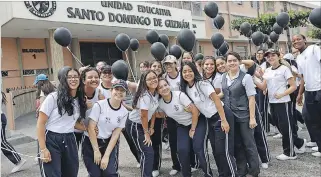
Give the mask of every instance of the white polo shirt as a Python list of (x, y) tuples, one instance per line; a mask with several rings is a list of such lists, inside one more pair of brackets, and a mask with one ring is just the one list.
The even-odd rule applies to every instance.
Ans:
[(212, 78), (206, 79), (206, 80), (210, 82), (215, 89), (222, 89), (221, 80), (222, 75), (221, 74), (217, 72), (213, 80)]
[(106, 139), (110, 138), (113, 132), (116, 128), (124, 128), (128, 116), (128, 112), (126, 108), (121, 104), (119, 108), (114, 108), (110, 105), (109, 100), (111, 99), (106, 99), (98, 101), (94, 104), (94, 105), (90, 113), (89, 118), (97, 123), (98, 131), (97, 139)]
[(177, 76), (175, 78), (171, 78), (166, 72), (165, 77), (165, 78), (168, 82), (170, 86), (172, 92), (173, 91), (179, 91), (180, 89), (180, 73), (178, 72)]
[(299, 74), (302, 74), (305, 82), (305, 90), (308, 91), (316, 91), (321, 90), (321, 50), (319, 46), (315, 45), (310, 45), (300, 54), (297, 57), (298, 70)]
[(129, 119), (134, 122), (137, 123), (141, 124), (141, 110), (148, 110), (148, 122), (152, 117), (158, 107), (158, 100), (159, 96), (156, 92), (155, 95), (153, 95), (149, 94), (147, 90), (138, 100), (136, 107), (136, 108), (131, 111), (129, 115)]
[[(215, 91), (212, 85), (207, 81), (200, 81), (196, 83), (194, 83), (192, 87), (187, 86), (186, 91), (187, 95), (191, 98), (195, 105), (199, 110), (205, 117), (210, 118), (215, 114), (217, 113), (217, 109), (213, 101), (211, 100), (210, 95), (211, 93), (215, 92)], [(222, 105), (224, 105), (222, 101)]]
[(104, 95), (105, 99), (107, 99), (111, 97), (111, 95), (110, 88), (105, 88), (102, 84), (102, 82), (98, 87), (98, 89), (100, 89), (102, 94)]
[(178, 123), (182, 125), (187, 126), (191, 124), (192, 122), (192, 114), (189, 112), (185, 111), (185, 108), (189, 106), (192, 102), (187, 96), (186, 94), (180, 91), (172, 91), (171, 94), (172, 96), (170, 102), (165, 102), (164, 99), (160, 99), (159, 102), (159, 108), (168, 116), (172, 118)]
[[(92, 102), (93, 105), (95, 103), (100, 99), (98, 98), (99, 94), (99, 88), (96, 88), (94, 95), (92, 98), (88, 98), (88, 97), (86, 98)], [(86, 117), (84, 121), (85, 126), (88, 127), (89, 121), (89, 120), (88, 116), (90, 115), (92, 108), (88, 109), (87, 109), (86, 113)], [(86, 131), (83, 133), (87, 136), (89, 136), (88, 132)], [(82, 132), (82, 131), (75, 129), (75, 132)]]
[(80, 111), (78, 101), (78, 99), (74, 99), (73, 104), (74, 110), (73, 115), (69, 116), (67, 112), (65, 113), (61, 116), (59, 113), (57, 104), (58, 94), (57, 92), (53, 92), (48, 95), (42, 104), (39, 111), (42, 112), (48, 116), (48, 119), (46, 125), (46, 130), (47, 130), (58, 133), (70, 133), (74, 132), (74, 127), (77, 120), (80, 116)]
[(273, 96), (277, 93), (280, 94), (284, 93), (287, 89), (288, 81), (288, 79), (293, 77), (291, 70), (286, 66), (285, 65), (281, 65), (276, 69), (272, 69), (272, 66), (266, 69), (264, 74), (263, 77), (266, 80), (267, 84), (267, 85), (269, 100), (270, 103), (285, 103), (291, 101), (289, 95), (283, 97), (279, 99), (278, 99)]

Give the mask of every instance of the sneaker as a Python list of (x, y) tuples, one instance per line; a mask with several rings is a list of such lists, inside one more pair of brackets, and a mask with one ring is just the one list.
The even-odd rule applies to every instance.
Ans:
[(21, 159), (21, 161), (12, 169), (11, 173), (14, 173), (20, 170), (22, 166), (26, 163), (26, 160), (25, 159)]
[(316, 142), (309, 142), (305, 145), (309, 147), (313, 147), (317, 146)]
[(135, 166), (138, 168), (140, 168), (140, 163), (139, 163)]
[(194, 172), (198, 170), (197, 168), (191, 168), (191, 172)]
[(177, 174), (178, 172), (179, 171), (173, 169), (168, 173), (172, 176), (173, 176)]
[(159, 172), (160, 171), (156, 170), (152, 172), (152, 176), (155, 177), (159, 176)]
[(318, 149), (318, 146), (310, 148), (313, 150), (311, 151), (316, 151), (317, 153)]
[(261, 165), (263, 169), (268, 169), (268, 163), (262, 163)]
[(162, 144), (164, 145), (162, 146), (164, 150), (170, 150), (170, 146), (168, 142)]
[(301, 154), (305, 153), (306, 149), (306, 139), (304, 139), (304, 143), (301, 148), (299, 148), (296, 152), (296, 153)]
[(298, 157), (296, 156), (291, 157), (283, 154), (282, 154), (276, 157), (278, 160), (283, 160), (281, 161), (288, 160), (294, 160)]
[(276, 135), (272, 137), (276, 139), (282, 138), (282, 134), (279, 133)]
[(312, 153), (313, 156), (317, 157), (321, 157), (321, 152), (316, 152)]

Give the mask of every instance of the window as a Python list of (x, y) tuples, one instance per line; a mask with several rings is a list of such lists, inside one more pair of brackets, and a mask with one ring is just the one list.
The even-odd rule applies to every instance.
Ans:
[(250, 1), (251, 7), (254, 8), (258, 8), (259, 9), (260, 8), (260, 4), (259, 1)]
[(193, 2), (192, 0), (192, 15), (195, 16), (202, 16), (203, 14), (202, 5), (201, 7), (201, 2)]
[(182, 1), (182, 8), (186, 10), (191, 10), (191, 1)]
[(247, 47), (245, 46), (238, 46), (235, 48), (235, 52), (240, 53), (238, 54), (242, 57), (246, 57), (247, 55)]
[(200, 45), (199, 44), (199, 49), (198, 53), (203, 53), (204, 51), (202, 46)]
[(8, 77), (8, 71), (1, 71), (2, 75), (2, 77)]
[(159, 1), (159, 5), (161, 5), (169, 7), (173, 7), (173, 3), (170, 1)]
[(275, 3), (272, 1), (266, 1), (264, 2), (265, 4), (265, 11), (274, 11), (274, 7)]
[(23, 70), (23, 75), (26, 76), (35, 75), (35, 70)]

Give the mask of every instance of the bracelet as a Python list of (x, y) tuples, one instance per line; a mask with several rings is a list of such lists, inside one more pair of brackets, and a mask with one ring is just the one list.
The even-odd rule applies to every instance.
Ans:
[(190, 131), (195, 131), (195, 129), (190, 129)]
[(150, 131), (148, 130), (144, 130), (145, 135), (146, 134), (150, 134)]
[(151, 129), (155, 129), (152, 127), (148, 128)]
[(45, 151), (45, 150), (49, 150), (47, 148), (43, 148), (45, 149), (40, 150), (41, 153)]

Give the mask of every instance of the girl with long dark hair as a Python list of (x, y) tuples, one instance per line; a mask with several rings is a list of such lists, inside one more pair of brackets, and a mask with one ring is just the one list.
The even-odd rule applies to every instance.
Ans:
[(85, 118), (87, 109), (83, 87), (80, 77), (80, 73), (76, 69), (68, 68), (63, 73), (59, 81), (60, 83), (56, 92), (54, 92), (48, 95), (41, 106), (37, 123), (37, 132), (41, 155), (43, 162), (45, 176), (50, 177), (66, 176), (71, 177), (77, 177), (78, 173), (79, 165), (78, 152), (76, 139), (74, 133), (74, 127), (85, 130), (85, 129), (77, 120)]
[[(276, 126), (282, 135), (282, 139), (283, 153), (275, 158), (279, 160), (292, 160), (297, 158), (296, 153), (304, 153), (305, 151), (306, 141), (298, 137), (296, 131), (294, 124), (293, 117), (291, 109), (291, 100), (289, 95), (296, 90), (296, 84), (293, 76), (291, 71), (288, 67), (281, 64), (280, 53), (273, 49), (269, 49), (265, 54), (269, 63), (270, 63), (271, 67), (267, 68), (263, 76), (263, 83), (256, 82), (257, 87), (263, 90), (267, 88), (268, 92), (269, 100), (271, 111), (271, 115), (273, 120), (276, 124)], [(298, 147), (298, 151), (294, 152), (294, 146)], [(287, 88), (288, 83), (289, 87)]]
[(214, 88), (217, 95), (218, 94), (221, 92), (221, 75), (218, 71), (217, 73), (216, 60), (211, 56), (207, 56), (203, 59), (202, 63), (203, 71), (203, 75), (202, 75), (204, 80), (208, 80)]
[(152, 176), (154, 157), (154, 151), (152, 146), (151, 136), (154, 132), (155, 112), (158, 107), (158, 93), (157, 95), (156, 90), (158, 83), (158, 78), (156, 73), (152, 71), (147, 71), (146, 73), (142, 74), (136, 95), (134, 97), (133, 102), (133, 106), (134, 110), (129, 114), (129, 117), (126, 123), (126, 130), (128, 134), (131, 138), (135, 145), (139, 153), (140, 157), (141, 177), (150, 177)]
[[(107, 99), (97, 101), (93, 106), (91, 111), (89, 115), (89, 119), (88, 131), (89, 137), (86, 136), (84, 139), (82, 151), (85, 165), (90, 176), (99, 177), (118, 177), (118, 165), (119, 137), (127, 119), (128, 115), (128, 111), (122, 104), (123, 99), (125, 98), (126, 92), (128, 90), (126, 82), (122, 80), (116, 80), (113, 84), (111, 90), (111, 97)], [(97, 135), (96, 132), (96, 128), (99, 130)]]
[[(227, 120), (227, 117), (231, 117), (233, 116), (231, 112), (227, 107), (223, 105), (220, 99), (217, 95), (212, 85), (207, 81), (203, 81), (201, 76), (198, 72), (195, 65), (190, 62), (184, 62), (180, 71), (181, 75), (181, 79), (180, 90), (184, 93), (190, 98), (201, 113), (199, 117), (199, 123), (203, 121), (206, 129), (205, 133), (197, 133), (194, 135), (195, 143), (203, 143), (207, 144), (207, 139), (209, 138), (213, 151), (214, 156), (218, 170), (220, 176), (236, 176), (236, 165), (233, 157), (231, 148), (229, 148), (227, 135), (230, 129), (230, 126)], [(213, 176), (209, 166), (210, 166), (208, 158), (204, 159), (199, 159), (203, 170), (205, 172), (205, 176)], [(208, 157), (207, 153), (207, 149), (204, 149), (202, 152), (206, 153), (204, 157)], [(203, 147), (207, 148), (207, 146)], [(197, 154), (200, 152), (196, 152)]]

